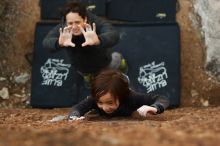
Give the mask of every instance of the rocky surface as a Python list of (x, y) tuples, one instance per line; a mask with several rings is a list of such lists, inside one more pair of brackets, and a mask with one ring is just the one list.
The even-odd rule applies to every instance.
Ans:
[(13, 1), (9, 0), (1, 0), (0, 3), (0, 53), (0, 90), (7, 88), (8, 92), (10, 98), (4, 99), (0, 98), (0, 107), (26, 107), (29, 102), (30, 96), (30, 87), (31, 79), (30, 81), (31, 73), (31, 66), (25, 57), (27, 54), (32, 52), (33, 48), (35, 27), (36, 22), (38, 21), (40, 16), (39, 1), (37, 0), (19, 0)]
[(220, 97), (219, 99), (220, 91), (220, 85), (216, 78), (212, 75), (206, 70), (206, 54), (207, 56), (206, 49), (204, 39), (201, 33), (201, 29), (202, 25), (201, 22), (201, 18), (195, 12), (194, 5), (196, 5), (194, 1), (188, 0), (179, 0), (179, 10), (177, 14), (177, 20), (180, 27), (181, 33), (181, 104), (184, 106), (193, 106), (220, 105)]
[(201, 22), (201, 33), (204, 39), (205, 45), (206, 56), (205, 57), (206, 67), (209, 72), (214, 76), (215, 76), (218, 81), (220, 81), (220, 58), (219, 60), (220, 52), (220, 48), (219, 50), (220, 42), (220, 19), (219, 15), (220, 11), (220, 1), (218, 0), (194, 0), (194, 8), (196, 15), (197, 13), (200, 18)]

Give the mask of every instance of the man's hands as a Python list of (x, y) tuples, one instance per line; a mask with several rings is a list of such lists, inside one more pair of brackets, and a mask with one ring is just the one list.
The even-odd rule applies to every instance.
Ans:
[(141, 116), (146, 117), (148, 113), (151, 114), (156, 114), (157, 113), (157, 109), (154, 107), (149, 106), (145, 105), (141, 106), (141, 107), (137, 109), (137, 111)]
[(91, 25), (87, 24), (85, 24), (85, 31), (83, 27), (82, 29), (82, 26), (79, 26), (81, 31), (83, 34), (85, 38), (85, 41), (82, 45), (82, 47), (88, 46), (99, 45), (100, 43), (100, 41), (96, 33), (96, 27), (95, 23), (93, 23), (93, 27), (92, 29)]
[[(84, 28), (80, 25), (78, 25), (79, 28), (83, 35), (85, 39), (85, 41), (82, 45), (82, 47), (89, 46), (99, 45), (100, 43), (100, 41), (96, 33), (96, 26), (94, 22), (93, 24), (93, 28), (90, 24), (86, 24), (86, 23), (84, 24), (85, 28)], [(72, 27), (73, 26), (67, 26), (69, 27), (65, 27), (62, 31), (62, 28), (60, 28), (59, 45), (62, 47), (75, 47), (75, 45), (72, 41), (73, 32), (72, 34), (73, 30), (74, 31)]]
[(75, 45), (72, 41), (72, 28), (70, 25), (69, 27), (65, 27), (62, 31), (62, 28), (60, 28), (60, 31), (59, 44), (61, 47), (75, 47)]

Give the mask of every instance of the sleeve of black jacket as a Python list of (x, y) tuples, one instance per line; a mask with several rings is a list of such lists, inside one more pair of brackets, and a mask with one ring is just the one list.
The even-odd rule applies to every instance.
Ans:
[(70, 113), (69, 114), (68, 118), (71, 116), (75, 116), (79, 117), (82, 116), (89, 111), (94, 108), (95, 108), (96, 104), (95, 105), (95, 100), (91, 97), (87, 97), (87, 98), (83, 100), (79, 103), (73, 106)]
[(134, 100), (133, 98), (136, 108), (138, 108), (144, 105), (147, 105), (157, 108), (157, 114), (159, 114), (163, 112), (164, 112), (164, 111), (169, 105), (169, 99), (167, 97), (156, 94), (154, 94), (146, 93), (148, 94), (140, 93), (132, 91), (133, 96)]
[(88, 15), (90, 19), (89, 21), (96, 24), (96, 32), (101, 43), (100, 44), (98, 47), (103, 48), (109, 48), (117, 44), (119, 40), (119, 34), (117, 30), (116, 32), (116, 30), (109, 22), (104, 19), (97, 16), (91, 13), (88, 13)]
[(59, 24), (56, 26), (51, 30), (49, 32), (43, 40), (43, 41), (42, 43), (44, 48), (47, 48), (53, 51), (56, 50), (60, 49), (61, 48), (58, 43), (60, 33), (59, 35), (59, 29), (61, 28), (61, 24)]

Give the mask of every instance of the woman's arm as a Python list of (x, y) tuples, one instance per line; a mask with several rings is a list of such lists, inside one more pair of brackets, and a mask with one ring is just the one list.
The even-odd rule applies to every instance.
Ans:
[(90, 110), (94, 108), (95, 108), (96, 102), (95, 104), (95, 100), (91, 97), (87, 97), (87, 98), (83, 100), (79, 103), (73, 106), (71, 111), (68, 116), (69, 121), (70, 120), (74, 118), (75, 117), (80, 117), (82, 116)]
[(115, 30), (111, 24), (104, 19), (97, 16), (91, 13), (88, 13), (88, 17), (90, 18), (89, 20), (91, 23), (95, 23), (96, 25), (97, 34), (100, 41), (100, 43), (98, 47), (103, 48), (109, 48), (117, 44), (119, 40), (119, 33)]
[(169, 99), (167, 97), (155, 94), (148, 94), (140, 93), (132, 91), (133, 98), (134, 102), (136, 108), (138, 108), (139, 113), (146, 115), (146, 113), (160, 114), (160, 113), (164, 112), (164, 111), (169, 105)]

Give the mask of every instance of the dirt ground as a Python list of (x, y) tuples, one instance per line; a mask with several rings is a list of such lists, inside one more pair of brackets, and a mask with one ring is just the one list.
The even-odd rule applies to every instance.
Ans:
[(153, 115), (149, 116), (145, 119), (141, 118), (135, 114), (130, 118), (119, 118), (107, 119), (95, 116), (88, 115), (86, 120), (71, 122), (64, 120), (53, 122), (50, 121), (54, 116), (65, 115), (68, 113), (69, 109), (40, 110), (38, 109), (0, 109), (0, 146), (71, 146), (76, 145), (89, 146), (93, 145), (97, 146), (104, 145), (102, 146), (118, 145), (131, 146), (129, 145), (144, 146), (148, 145), (157, 146), (161, 145), (166, 146), (215, 146), (219, 145), (220, 139), (220, 118), (219, 113), (220, 107), (210, 107), (208, 108), (183, 108), (168, 110), (164, 113), (160, 115)]
[[(16, 84), (13, 80), (14, 76), (24, 72), (31, 74), (31, 67), (24, 56), (33, 50), (35, 24), (39, 19), (39, 0), (18, 0), (12, 1), (1, 11), (0, 24), (0, 76), (7, 79), (0, 82), (0, 89), (7, 86), (10, 95), (9, 99), (0, 99), (0, 146), (54, 146), (93, 145), (97, 146), (102, 145), (108, 146), (111, 145), (122, 145), (126, 146), (135, 145), (140, 146), (147, 145), (156, 146), (160, 145), (167, 146), (215, 146), (219, 145), (220, 139), (220, 118), (219, 114), (220, 106), (220, 84), (206, 70), (205, 63), (205, 47), (199, 30), (200, 26), (193, 20), (199, 19), (193, 13), (192, 0), (179, 0), (180, 8), (177, 14), (177, 19), (181, 32), (181, 108), (169, 110), (160, 115), (152, 116), (143, 119), (134, 114), (133, 118), (122, 118), (106, 119), (98, 117), (89, 117), (83, 121), (71, 122), (64, 120), (57, 122), (48, 121), (54, 117), (67, 114), (70, 109), (55, 109), (51, 110), (41, 109), (33, 109), (29, 108), (30, 92), (31, 80), (24, 84)], [(0, 3), (8, 3), (10, 2), (6, 0), (1, 0)]]

